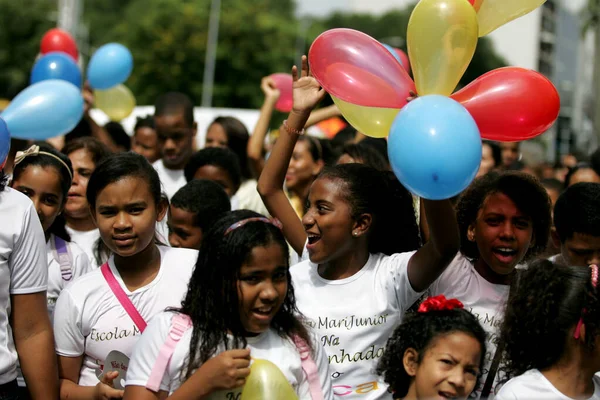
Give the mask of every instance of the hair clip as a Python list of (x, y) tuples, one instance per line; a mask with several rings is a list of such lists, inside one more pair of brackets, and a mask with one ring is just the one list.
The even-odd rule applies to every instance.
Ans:
[(451, 310), (459, 308), (460, 309), (464, 308), (464, 304), (457, 299), (448, 299), (443, 295), (439, 295), (437, 296), (428, 298), (419, 306), (418, 311), (420, 313), (426, 313), (432, 311), (438, 311)]
[[(598, 280), (598, 266), (595, 264), (593, 264), (589, 266), (590, 270), (590, 274), (591, 284), (593, 288), (597, 288)], [(583, 316), (588, 311), (584, 308), (582, 311), (582, 315), (579, 320), (574, 332), (574, 335), (573, 335), (575, 339), (579, 339), (580, 335), (581, 328), (583, 324)]]
[(598, 267), (596, 264), (592, 264), (591, 266), (590, 264), (591, 274), (591, 282), (593, 287), (596, 288), (598, 283)]
[(282, 223), (277, 219), (270, 219), (266, 217), (252, 217), (237, 222), (233, 224), (225, 231), (224, 236), (235, 230), (245, 225), (250, 222), (263, 222), (274, 226), (281, 230), (282, 228)]
[(39, 146), (33, 145), (24, 151), (18, 151), (15, 156), (14, 163), (15, 166), (22, 162), (26, 158), (30, 156), (46, 155), (54, 158), (60, 162), (66, 169), (72, 179), (73, 178), (72, 173), (68, 166), (65, 162), (55, 155), (51, 153), (40, 150)]

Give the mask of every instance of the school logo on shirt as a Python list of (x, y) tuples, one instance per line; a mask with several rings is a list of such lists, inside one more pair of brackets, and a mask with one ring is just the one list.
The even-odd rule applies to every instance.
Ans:
[(137, 327), (133, 324), (131, 329), (121, 329), (117, 327), (108, 331), (102, 331), (92, 328), (89, 338), (90, 340), (98, 342), (102, 342), (121, 339), (133, 336), (137, 336), (141, 333)]

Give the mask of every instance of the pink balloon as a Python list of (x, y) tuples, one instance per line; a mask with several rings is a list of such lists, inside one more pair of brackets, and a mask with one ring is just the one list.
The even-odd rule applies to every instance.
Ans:
[(416, 91), (415, 84), (402, 66), (396, 59), (380, 42), (361, 32), (354, 30), (341, 28), (329, 30), (320, 35), (312, 44), (308, 56), (312, 74), (327, 92), (343, 101), (362, 106), (388, 108), (402, 108), (405, 104), (410, 91)]
[(411, 69), (410, 62), (408, 56), (404, 51), (400, 49), (394, 48), (395, 52), (397, 53), (401, 60), (402, 65), (408, 74), (410, 74)]
[(279, 73), (271, 74), (270, 78), (274, 80), (275, 86), (280, 92), (280, 96), (275, 106), (276, 110), (287, 113), (292, 110), (293, 102), (292, 94), (293, 78), (291, 74)]

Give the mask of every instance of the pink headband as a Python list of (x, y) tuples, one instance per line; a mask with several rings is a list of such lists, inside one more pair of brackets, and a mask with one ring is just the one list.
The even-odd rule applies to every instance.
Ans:
[(224, 235), (228, 235), (231, 232), (245, 225), (250, 222), (263, 222), (274, 226), (281, 230), (282, 229), (282, 225), (280, 221), (276, 219), (271, 219), (264, 217), (252, 217), (237, 222), (233, 224), (225, 231)]
[[(590, 270), (592, 288), (597, 288), (598, 282), (598, 277), (599, 273), (598, 270), (598, 266), (595, 264), (589, 266)], [(582, 316), (578, 322), (574, 333), (574, 337), (575, 339), (579, 339), (580, 335), (580, 331), (583, 324), (583, 315)], [(585, 309), (584, 308), (582, 314), (586, 313)]]

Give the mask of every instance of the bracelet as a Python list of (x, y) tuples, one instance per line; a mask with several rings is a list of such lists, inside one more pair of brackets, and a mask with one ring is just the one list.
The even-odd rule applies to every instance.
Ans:
[(286, 132), (290, 134), (303, 135), (304, 135), (305, 131), (305, 129), (299, 130), (290, 128), (288, 124), (287, 123), (287, 119), (283, 121), (283, 126)]

